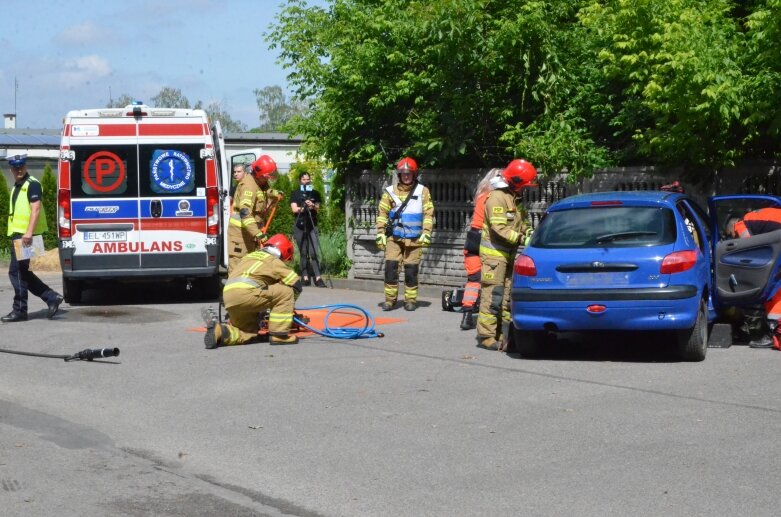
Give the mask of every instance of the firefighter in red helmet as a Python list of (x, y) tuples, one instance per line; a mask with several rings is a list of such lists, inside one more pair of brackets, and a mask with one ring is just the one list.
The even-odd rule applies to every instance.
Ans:
[(289, 239), (278, 233), (266, 241), (262, 249), (248, 254), (231, 270), (223, 292), (223, 298), (230, 323), (219, 324), (213, 321), (209, 323), (204, 340), (206, 349), (212, 349), (224, 345), (236, 345), (249, 343), (257, 340), (259, 328), (259, 316), (262, 311), (270, 310), (268, 327), (270, 344), (294, 344), (298, 342), (297, 337), (290, 334), (294, 313), (294, 303), (302, 291), (301, 279), (286, 263), (293, 258), (294, 248)]
[(414, 159), (406, 156), (395, 165), (398, 179), (397, 186), (387, 186), (379, 202), (376, 224), (377, 232), (376, 243), (379, 249), (385, 251), (385, 273), (383, 310), (388, 311), (395, 307), (398, 294), (399, 268), (403, 263), (404, 271), (404, 309), (412, 312), (417, 308), (418, 274), (423, 248), (430, 246), (433, 227), (434, 206), (428, 188), (418, 182), (418, 166)]
[(463, 252), (464, 256), (464, 266), (467, 276), (467, 281), (464, 288), (461, 310), (463, 314), (460, 326), (461, 330), (470, 330), (476, 327), (476, 317), (481, 287), (481, 273), (482, 265), (479, 254), (479, 249), (484, 221), (485, 209), (485, 203), (489, 195), (498, 181), (503, 181), (501, 176), (502, 168), (496, 168), (488, 171), (484, 177), (479, 181), (474, 194), (474, 208), (470, 224), (470, 228), (467, 233)]
[(269, 182), (277, 176), (277, 167), (273, 159), (267, 155), (263, 155), (250, 165), (249, 174), (245, 174), (238, 184), (233, 197), (233, 204), (228, 233), (228, 249), (229, 261), (228, 268), (230, 272), (246, 254), (259, 248), (268, 238), (262, 229), (267, 220), (273, 206), (281, 200), (283, 195), (270, 187)]
[(482, 265), (481, 274), (481, 288), (477, 327), (478, 347), (490, 350), (499, 350), (503, 339), (507, 334), (511, 318), (509, 308), (512, 273), (511, 268), (519, 245), (528, 227), (526, 210), (518, 205), (520, 194), (523, 188), (531, 186), (537, 175), (535, 167), (530, 163), (522, 159), (514, 159), (501, 173), (502, 180), (495, 184), (495, 189), (491, 191), (485, 203), (485, 213), (479, 252)]

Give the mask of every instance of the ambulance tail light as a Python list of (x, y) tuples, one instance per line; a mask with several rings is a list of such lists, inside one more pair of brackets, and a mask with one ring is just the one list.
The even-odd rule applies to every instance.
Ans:
[(206, 192), (207, 214), (207, 234), (210, 235), (215, 236), (219, 234), (219, 224), (220, 202), (218, 190), (216, 187), (209, 187)]
[(71, 224), (71, 200), (70, 191), (65, 189), (60, 189), (58, 192), (57, 211), (58, 237), (61, 239), (69, 239), (72, 237)]

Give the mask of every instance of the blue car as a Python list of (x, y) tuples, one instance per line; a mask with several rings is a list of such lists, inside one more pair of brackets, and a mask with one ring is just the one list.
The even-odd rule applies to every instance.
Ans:
[(679, 356), (685, 361), (702, 361), (706, 356), (710, 326), (717, 318), (717, 313), (726, 306), (756, 304), (769, 295), (768, 279), (779, 274), (777, 263), (781, 248), (771, 237), (763, 236), (735, 240), (725, 233), (727, 223), (750, 210), (766, 206), (781, 206), (781, 200), (773, 196), (720, 196), (709, 199), (710, 215), (684, 193), (661, 191), (624, 191), (586, 194), (566, 198), (551, 205), (528, 245), (514, 262), (511, 301), (512, 323), (509, 349), (529, 358), (546, 352), (549, 334), (563, 332), (600, 331), (661, 331), (674, 335)]

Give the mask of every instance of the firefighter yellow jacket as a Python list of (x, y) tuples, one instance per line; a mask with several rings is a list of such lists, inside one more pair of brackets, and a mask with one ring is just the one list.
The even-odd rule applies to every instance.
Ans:
[(258, 288), (262, 289), (274, 284), (281, 283), (294, 289), (296, 299), (301, 291), (300, 277), (280, 259), (262, 250), (247, 254), (229, 273), (229, 277), (224, 289), (225, 292), (235, 289)]
[(521, 239), (527, 227), (525, 210), (516, 205), (519, 198), (508, 189), (504, 188), (491, 191), (485, 203), (485, 217), (482, 232), (480, 247), (480, 259), (493, 258), (508, 261), (513, 260)]

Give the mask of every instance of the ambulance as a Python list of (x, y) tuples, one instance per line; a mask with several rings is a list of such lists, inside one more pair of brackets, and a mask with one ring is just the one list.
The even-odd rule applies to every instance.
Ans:
[(57, 224), (65, 301), (78, 304), (86, 287), (99, 287), (109, 281), (159, 281), (182, 280), (187, 287), (199, 286), (203, 296), (219, 296), (221, 270), (227, 266), (226, 236), (228, 223), (230, 172), (225, 156), (223, 135), (218, 121), (211, 126), (205, 111), (196, 109), (157, 108), (135, 103), (126, 107), (69, 111), (64, 121), (58, 166)]

